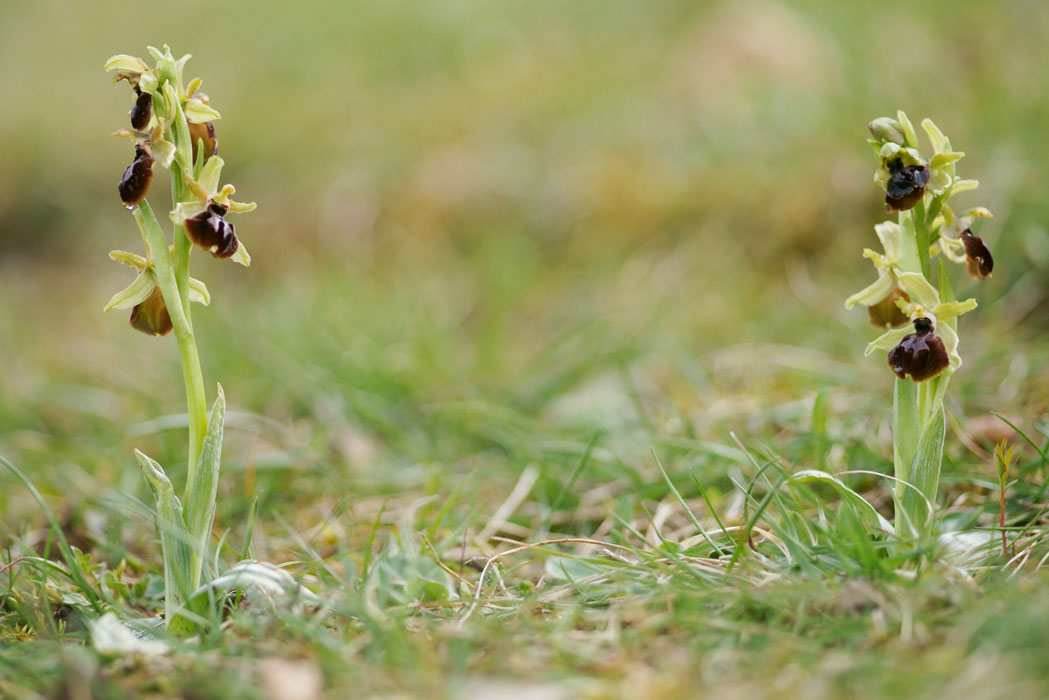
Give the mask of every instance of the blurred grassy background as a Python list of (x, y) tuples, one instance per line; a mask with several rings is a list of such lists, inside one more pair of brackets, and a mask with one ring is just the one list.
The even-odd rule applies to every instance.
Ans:
[[(182, 398), (174, 343), (133, 333), (120, 313), (102, 315), (101, 304), (129, 278), (105, 253), (142, 244), (114, 189), (130, 155), (127, 143), (107, 136), (125, 125), (131, 94), (101, 71), (106, 57), (165, 43), (194, 55), (188, 69), (224, 116), (217, 126), (227, 177), (260, 210), (235, 222), (255, 261), (250, 270), (195, 254), (193, 272), (210, 286), (215, 304), (196, 313), (207, 382), (222, 381), (236, 410), (219, 523), (236, 517), (259, 486), (277, 511), (314, 523), (319, 511), (378, 493), (449, 492), (471, 470), (512, 484), (523, 465), (539, 459), (555, 494), (595, 429), (613, 436), (587, 489), (623, 475), (653, 474), (645, 450), (657, 440), (710, 435), (724, 441), (731, 427), (771, 439), (808, 414), (816, 392), (830, 393), (838, 427), (884, 458), (890, 375), (877, 359), (861, 359), (870, 331), (861, 312), (845, 313), (841, 301), (873, 276), (860, 253), (883, 214), (865, 131), (867, 120), (904, 107), (915, 121), (930, 115), (968, 156), (959, 171), (984, 183), (967, 202), (988, 204), (999, 216), (980, 230), (998, 259), (995, 276), (978, 290), (982, 309), (965, 320), (959, 413), (996, 409), (1033, 417), (1045, 410), (1046, 182), (1049, 177), (1049, 93), (1042, 59), (1049, 17), (1046, 3), (761, 1), (702, 3), (405, 1), (157, 4), (4, 1), (0, 6), (0, 296), (0, 448), (69, 509), (110, 489), (144, 493), (129, 453), (134, 444), (175, 465), (185, 445), (177, 426)], [(6, 523), (34, 513), (36, 506), (0, 488)], [(166, 211), (166, 176), (157, 174), (153, 207)]]
[[(649, 451), (705, 519), (693, 475), (731, 523), (742, 523), (730, 476), (745, 484), (753, 468), (733, 441), (789, 468), (890, 470), (890, 374), (881, 359), (861, 357), (874, 332), (861, 311), (845, 312), (842, 300), (874, 278), (861, 253), (884, 215), (864, 126), (898, 109), (935, 120), (967, 156), (959, 172), (983, 183), (964, 205), (986, 204), (998, 215), (978, 230), (995, 253), (995, 275), (979, 285), (956, 273), (957, 291), (977, 295), (981, 309), (961, 320), (964, 366), (951, 387), (942, 523), (965, 529), (993, 524), (998, 503), (985, 439), (999, 410), (1037, 431), (1048, 407), (1049, 211), (1049, 96), (1044, 59), (1049, 13), (1046, 2), (763, 0), (698, 2), (407, 0), (139, 3), (0, 0), (0, 449), (39, 486), (72, 544), (143, 587), (120, 602), (148, 615), (159, 608), (160, 559), (154, 530), (126, 500), (148, 497), (130, 450), (142, 448), (182, 483), (184, 405), (175, 342), (132, 332), (123, 313), (100, 308), (131, 276), (105, 254), (115, 247), (141, 251), (140, 237), (115, 191), (131, 149), (108, 134), (126, 125), (132, 94), (101, 71), (106, 57), (170, 43), (224, 116), (216, 125), (227, 178), (259, 211), (234, 220), (254, 259), (250, 270), (196, 252), (192, 272), (210, 286), (214, 304), (194, 317), (208, 387), (221, 380), (230, 403), (216, 526), (227, 565), (243, 551), (252, 499), (261, 492), (254, 550), (338, 601), (345, 626), (284, 619), (278, 628), (234, 626), (201, 647), (199, 665), (157, 682), (88, 656), (77, 644), (47, 645), (52, 617), (30, 629), (10, 601), (42, 599), (30, 568), (12, 564), (3, 577), (14, 590), (0, 613), (0, 646), (35, 635), (39, 642), (0, 655), (0, 673), (23, 672), (40, 687), (83, 689), (88, 666), (127, 685), (128, 695), (254, 696), (238, 657), (319, 659), (332, 692), (414, 688), (426, 698), (453, 673), (538, 679), (596, 675), (610, 679), (608, 697), (679, 697), (718, 685), (724, 697), (877, 695), (1044, 697), (1045, 577), (926, 578), (913, 587), (896, 581), (874, 611), (853, 589), (889, 565), (876, 557), (869, 568), (820, 552), (826, 576), (772, 574), (759, 586), (732, 579), (708, 589), (651, 570), (581, 587), (559, 605), (472, 615), (425, 605), (419, 573), (499, 546), (492, 533), (531, 541), (562, 535), (626, 542), (635, 526), (655, 544), (690, 531)], [(6, 471), (0, 473), (0, 569), (28, 548), (44, 551), (49, 530), (37, 504)], [(523, 595), (557, 571), (553, 558), (529, 549), (504, 569), (506, 585)], [(364, 629), (354, 609), (368, 595), (396, 623)], [(885, 511), (889, 493), (877, 478), (852, 474), (849, 483)], [(490, 519), (525, 474), (536, 479), (501, 526)], [(150, 199), (158, 213), (168, 209), (166, 173), (158, 172)], [(1016, 508), (1037, 507), (1032, 481), (1014, 489)], [(1022, 482), (1042, 467), (1029, 453)]]

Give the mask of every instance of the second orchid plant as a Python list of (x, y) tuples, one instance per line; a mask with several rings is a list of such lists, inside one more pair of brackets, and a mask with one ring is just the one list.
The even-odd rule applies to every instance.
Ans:
[(875, 265), (878, 280), (846, 300), (845, 307), (866, 306), (871, 322), (886, 331), (867, 346), (866, 354), (886, 351), (889, 368), (896, 375), (893, 405), (896, 534), (918, 536), (930, 531), (941, 469), (945, 431), (943, 399), (952, 375), (961, 365), (957, 318), (977, 307), (976, 299), (955, 300), (946, 262), (963, 264), (974, 279), (984, 280), (993, 272), (993, 257), (984, 242), (971, 231), (976, 220), (992, 216), (986, 208), (978, 207), (956, 213), (950, 204), (953, 196), (977, 188), (977, 181), (958, 178), (955, 165), (963, 156), (929, 118), (920, 123), (932, 148), (931, 158), (922, 154), (915, 129), (902, 110), (894, 118), (883, 117), (870, 122), (871, 143), (878, 162), (875, 181), (884, 191), (887, 211), (898, 214), (897, 221), (885, 221), (874, 226), (883, 250), (866, 249), (863, 254)]

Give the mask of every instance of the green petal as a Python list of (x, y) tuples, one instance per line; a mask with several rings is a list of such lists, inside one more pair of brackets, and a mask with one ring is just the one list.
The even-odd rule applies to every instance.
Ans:
[(897, 222), (886, 221), (875, 225), (875, 231), (881, 242), (886, 256), (892, 261), (899, 261), (901, 258), (901, 251), (900, 228)]
[(104, 307), (104, 311), (108, 312), (113, 309), (126, 309), (134, 307), (149, 298), (156, 286), (153, 276), (147, 272), (141, 272), (129, 286), (114, 295)]
[(169, 168), (176, 154), (176, 148), (174, 144), (166, 140), (154, 141), (150, 144), (150, 153), (162, 167)]
[(234, 261), (246, 267), (250, 267), (251, 262), (251, 258), (242, 241), (238, 241), (238, 248), (231, 258)]
[(203, 167), (199, 181), (199, 185), (210, 195), (217, 192), (219, 188), (219, 182), (224, 162), (221, 157), (214, 155), (208, 159)]
[(952, 178), (950, 174), (943, 169), (932, 169), (930, 181), (927, 187), (933, 191), (937, 195), (941, 194), (952, 182)]
[(194, 201), (192, 202), (182, 202), (176, 205), (175, 209), (170, 213), (169, 217), (174, 224), (182, 226), (185, 220), (205, 210), (205, 205), (199, 202)]
[(930, 119), (927, 118), (922, 121), (921, 125), (933, 146), (934, 150), (937, 154), (945, 153), (951, 150), (950, 142), (942, 132)]
[(939, 246), (945, 257), (956, 263), (966, 263), (967, 259), (964, 250), (964, 245), (958, 240), (949, 238), (941, 234), (938, 241)]
[(944, 167), (959, 160), (965, 156), (964, 152), (950, 152), (948, 153), (938, 153), (930, 160), (930, 168), (936, 169)]
[(191, 302), (195, 302), (207, 306), (210, 304), (210, 293), (203, 281), (190, 277), (189, 280), (189, 297)]
[(845, 308), (850, 309), (856, 304), (860, 304), (866, 306), (870, 306), (883, 300), (892, 290), (894, 285), (894, 281), (891, 275), (883, 274), (880, 273), (878, 279), (867, 287), (848, 298), (845, 302)]
[(104, 71), (111, 71), (116, 70), (133, 72), (138, 73), (144, 73), (149, 70), (148, 65), (139, 58), (130, 55), (122, 54), (111, 56), (104, 65)]
[(975, 309), (978, 305), (975, 299), (971, 298), (964, 301), (959, 301), (941, 304), (937, 305), (932, 311), (940, 320), (944, 320), (956, 317)]
[(232, 200), (228, 200), (229, 211), (235, 213), (247, 213), (255, 210), (257, 206), (255, 202), (237, 202)]
[(907, 116), (902, 110), (898, 110), (897, 115), (897, 119), (903, 132), (907, 146), (913, 149), (918, 149), (918, 143), (916, 133), (912, 124)]
[(908, 325), (900, 328), (890, 329), (867, 345), (864, 355), (868, 356), (876, 350), (888, 351), (898, 345), (903, 338), (905, 336), (912, 332), (912, 328)]
[(187, 119), (191, 123), (203, 123), (215, 121), (221, 119), (220, 113), (213, 108), (197, 99), (186, 99), (183, 105), (183, 110)]
[(970, 179), (964, 179), (962, 180), (955, 180), (952, 186), (952, 196), (959, 193), (977, 189), (979, 185), (978, 180)]
[(127, 251), (118, 250), (114, 250), (109, 253), (109, 258), (119, 263), (134, 267), (140, 271), (144, 270), (147, 265), (147, 259), (141, 256)]
[(935, 307), (939, 306), (940, 302), (938, 291), (921, 274), (912, 272), (907, 272), (899, 274), (899, 280), (901, 285), (908, 293), (912, 301), (917, 303), (931, 310)]
[(962, 360), (957, 351), (959, 340), (957, 333), (949, 325), (945, 323), (938, 326), (935, 331), (943, 340), (945, 349), (947, 352), (951, 369), (956, 370), (961, 366)]
[(150, 70), (143, 73), (142, 74), (139, 81), (139, 87), (141, 91), (151, 94), (154, 94), (157, 89), (159, 84), (159, 80), (154, 70)]

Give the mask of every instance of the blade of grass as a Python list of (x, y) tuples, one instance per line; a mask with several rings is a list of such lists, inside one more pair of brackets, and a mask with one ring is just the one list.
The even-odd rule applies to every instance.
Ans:
[(654, 448), (650, 448), (658, 468), (669, 488), (676, 498), (679, 503), (701, 535), (720, 556), (724, 554), (723, 550), (711, 539), (706, 530), (685, 502), (680, 493), (673, 483), (663, 466)]
[(57, 540), (61, 555), (69, 570), (69, 574), (83, 594), (89, 600), (94, 611), (98, 614), (102, 613), (101, 598), (88, 583), (77, 563), (70, 546), (57, 520), (39, 492), (26, 476), (13, 464), (1, 455), (0, 462), (12, 472), (22, 483), (26, 487), (45, 515)]

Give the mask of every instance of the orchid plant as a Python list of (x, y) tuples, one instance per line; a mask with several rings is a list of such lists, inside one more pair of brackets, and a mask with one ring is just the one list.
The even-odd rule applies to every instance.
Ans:
[[(945, 262), (964, 264), (973, 278), (983, 281), (993, 272), (993, 258), (987, 246), (971, 230), (976, 220), (992, 216), (986, 208), (978, 207), (956, 213), (950, 204), (955, 196), (978, 187), (978, 181), (958, 178), (955, 166), (965, 153), (954, 151), (948, 139), (929, 118), (920, 123), (933, 149), (928, 160), (920, 150), (916, 131), (904, 112), (898, 111), (896, 118), (883, 117), (870, 122), (871, 143), (878, 163), (874, 181), (884, 190), (887, 212), (898, 214), (897, 221), (885, 221), (874, 226), (883, 251), (865, 249), (864, 254), (876, 268), (877, 280), (845, 301), (845, 307), (866, 306), (871, 322), (885, 331), (867, 346), (866, 355), (886, 351), (889, 368), (896, 375), (893, 408), (895, 498), (897, 535), (920, 535), (930, 530), (941, 468), (945, 430), (943, 399), (952, 375), (960, 368), (958, 317), (978, 307), (975, 299), (955, 300)], [(932, 263), (938, 262), (935, 277)]]
[[(148, 46), (154, 66), (133, 55), (115, 55), (106, 62), (104, 70), (117, 72), (114, 82), (127, 81), (135, 95), (130, 115), (130, 127), (115, 134), (133, 141), (134, 157), (117, 186), (122, 203), (133, 215), (144, 241), (144, 255), (120, 250), (109, 253), (113, 260), (131, 266), (137, 273), (132, 283), (111, 298), (104, 310), (130, 309), (130, 326), (148, 335), (161, 336), (173, 332), (179, 348), (185, 385), (189, 429), (186, 485), (180, 500), (164, 470), (157, 462), (136, 449), (136, 457), (154, 494), (165, 569), (165, 617), (169, 628), (179, 619), (184, 632), (192, 629), (193, 606), (188, 605), (198, 595), (208, 553), (215, 510), (222, 441), (225, 402), (221, 384), (209, 418), (205, 390), (194, 333), (191, 302), (210, 304), (210, 295), (205, 284), (189, 275), (192, 246), (199, 246), (220, 259), (231, 259), (247, 267), (251, 260), (226, 214), (252, 211), (256, 204), (232, 201), (233, 185), (219, 185), (223, 161), (218, 155), (214, 123), (221, 117), (201, 91), (199, 77), (185, 83), (182, 76), (189, 54), (175, 61), (167, 45), (161, 50)], [(157, 166), (171, 171), (173, 240), (170, 244), (146, 198)]]

